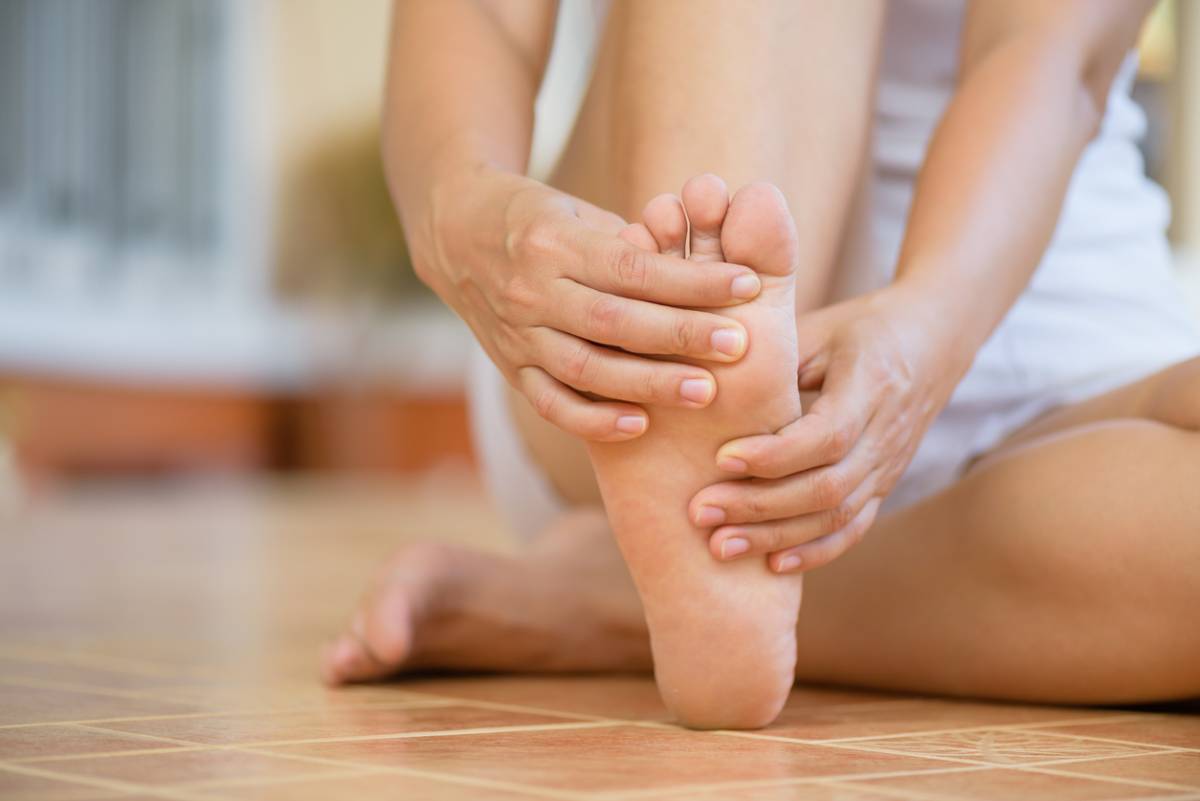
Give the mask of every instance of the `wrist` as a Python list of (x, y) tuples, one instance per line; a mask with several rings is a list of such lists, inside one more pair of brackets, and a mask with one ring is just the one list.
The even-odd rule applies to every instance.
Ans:
[(972, 319), (970, 304), (965, 302), (959, 294), (949, 290), (945, 285), (927, 281), (917, 277), (898, 276), (894, 282), (876, 293), (876, 302), (884, 306), (886, 316), (905, 321), (904, 328), (910, 332), (909, 336), (919, 338), (922, 350), (947, 374), (955, 377), (955, 382), (965, 374), (990, 331), (981, 333), (978, 319)]

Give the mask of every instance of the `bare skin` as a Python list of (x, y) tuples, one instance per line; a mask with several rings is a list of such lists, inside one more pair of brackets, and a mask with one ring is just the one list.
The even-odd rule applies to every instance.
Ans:
[[(1200, 366), (1191, 361), (1115, 394), (1049, 415), (979, 462), (959, 483), (915, 506), (877, 521), (870, 538), (833, 564), (811, 572), (798, 630), (797, 677), (936, 692), (1064, 702), (1155, 700), (1200, 694), (1200, 642), (1188, 622), (1200, 594), (1193, 565), (1200, 563), (1197, 498)], [(839, 54), (869, 50), (877, 20), (790, 18), (791, 3), (771, 5), (774, 12), (715, 26), (658, 2), (636, 18), (621, 4), (557, 186), (628, 217), (650, 196), (701, 170), (718, 170), (736, 186), (758, 177), (779, 181), (796, 217), (806, 281), (797, 303), (816, 306), (838, 238), (865, 125), (856, 103), (840, 103), (849, 73), (856, 87), (869, 83), (870, 67), (839, 61)], [(971, 74), (924, 173), (900, 270), (919, 291), (902, 298), (930, 305), (921, 318), (953, 320), (950, 328), (971, 327), (956, 344), (981, 342), (1027, 280), (1048, 238), (1075, 158), (1091, 134), (1113, 61), (1129, 44), (1106, 28), (1071, 25), (1073, 14), (1108, 19), (1069, 4), (979, 4), (966, 47)], [(651, 651), (637, 594), (597, 518), (574, 517), (543, 536), (542, 545), (521, 564), (469, 558), (432, 545), (397, 557), (325, 663), (326, 678), (333, 683), (382, 677), (415, 665), (535, 670), (550, 653), (555, 669), (648, 669)], [(594, 473), (581, 443), (547, 424), (521, 399), (511, 407), (532, 453), (574, 506), (600, 501)], [(982, 115), (1032, 124), (991, 126), (985, 143), (970, 122)], [(739, 26), (760, 23), (784, 45), (768, 49)], [(875, 385), (851, 394), (864, 398), (898, 397)], [(1021, 236), (989, 236), (998, 217)], [(922, 397), (916, 391), (893, 417), (904, 420)], [(787, 156), (796, 151), (819, 154), (811, 167)], [(950, 387), (964, 359), (947, 358)], [(1105, 14), (1126, 14), (1130, 4), (1104, 4)], [(1105, 42), (1098, 44), (1070, 39), (1076, 29)], [(808, 125), (813, 104), (821, 109), (822, 126)], [(1013, 91), (1015, 75), (1038, 91)], [(746, 69), (714, 69), (733, 58)], [(1068, 118), (1061, 110), (1079, 105), (1086, 111)], [(902, 451), (884, 454), (903, 468)], [(736, 105), (751, 90), (758, 103)], [(804, 81), (769, 80), (783, 72)], [(1037, 19), (1047, 8), (1062, 19)], [(854, 4), (820, 4), (844, 12)]]
[[(1196, 534), (1200, 511), (1200, 363), (1198, 358), (1091, 401), (1054, 411), (1017, 434), (949, 489), (904, 511), (881, 517), (870, 537), (844, 558), (808, 575), (799, 625), (797, 679), (945, 694), (1060, 703), (1142, 702), (1200, 696), (1200, 635), (1190, 623), (1200, 595), (1200, 538)], [(431, 545), (398, 554), (362, 607), (364, 638), (378, 658), (372, 661), (355, 638), (344, 637), (326, 659), (326, 678), (334, 683), (385, 677), (415, 665), (542, 670), (546, 654), (560, 654), (559, 670), (649, 670), (648, 637), (636, 594), (599, 514), (577, 513), (546, 532), (527, 558), (516, 561), (465, 562), (452, 547)], [(495, 604), (471, 606), (457, 594), (430, 589), (452, 568), (474, 597), (496, 598)], [(400, 625), (419, 634), (405, 641), (387, 639), (390, 628)], [(509, 629), (519, 627), (538, 636), (515, 639)]]
[(769, 571), (764, 558), (723, 564), (710, 558), (706, 538), (717, 521), (695, 524), (688, 517), (688, 498), (708, 483), (726, 477), (713, 462), (718, 447), (733, 436), (773, 431), (800, 415), (800, 398), (792, 376), (796, 368), (794, 276), (798, 248), (792, 221), (780, 192), (768, 184), (748, 184), (730, 200), (724, 182), (710, 174), (689, 180), (679, 198), (666, 194), (651, 201), (643, 216), (644, 225), (631, 226), (624, 236), (647, 249), (683, 256), (690, 229), (690, 256), (699, 271), (715, 261), (752, 266), (764, 285), (757, 299), (722, 312), (741, 322), (753, 344), (736, 364), (712, 368), (720, 390), (703, 411), (649, 406), (650, 430), (630, 442), (590, 444), (589, 451), (611, 526), (641, 597), (652, 642), (656, 677), (664, 700), (680, 721), (697, 728), (759, 728), (777, 717), (794, 679), (795, 624), (800, 604), (802, 575), (780, 577)]

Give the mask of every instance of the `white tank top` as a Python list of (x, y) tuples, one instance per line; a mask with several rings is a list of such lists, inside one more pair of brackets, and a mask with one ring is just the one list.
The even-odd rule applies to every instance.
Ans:
[[(886, 18), (874, 123), (873, 167), (857, 226), (870, 251), (855, 250), (840, 272), (839, 298), (874, 288), (890, 281), (907, 217), (915, 178), (922, 165), (930, 139), (955, 89), (965, 2), (941, 0), (891, 0)], [(1136, 53), (1129, 53), (1112, 85), (1100, 130), (1079, 161), (1044, 266), (1068, 256), (1073, 263), (1112, 258), (1114, 243), (1138, 248), (1141, 265), (1167, 271), (1170, 260), (1165, 237), (1170, 208), (1164, 191), (1145, 176), (1142, 157), (1136, 144), (1147, 128), (1143, 111), (1130, 97), (1137, 66)], [(1041, 269), (1036, 281), (1043, 283), (1053, 280)]]

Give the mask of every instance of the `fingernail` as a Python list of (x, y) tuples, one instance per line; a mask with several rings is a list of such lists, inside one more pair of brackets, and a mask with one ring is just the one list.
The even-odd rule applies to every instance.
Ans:
[(717, 467), (723, 471), (738, 474), (743, 474), (749, 471), (748, 464), (742, 459), (730, 456), (722, 456), (718, 458)]
[(761, 289), (761, 281), (754, 273), (740, 275), (732, 280), (731, 285), (731, 293), (734, 298), (741, 299), (750, 299), (756, 297), (759, 293)]
[(723, 541), (720, 546), (720, 558), (724, 560), (746, 553), (750, 548), (750, 544), (748, 540), (740, 537), (732, 537)]
[(704, 527), (711, 527), (720, 525), (725, 521), (726, 517), (724, 510), (718, 507), (708, 506), (701, 506), (698, 510), (695, 516), (694, 521), (697, 526)]
[(743, 332), (737, 329), (727, 328), (715, 331), (711, 336), (711, 342), (713, 349), (726, 355), (736, 357), (741, 355), (745, 349), (745, 336)]
[(776, 571), (781, 573), (792, 571), (799, 568), (802, 563), (801, 557), (794, 555), (787, 555), (778, 559)]
[(707, 404), (712, 398), (715, 391), (715, 385), (710, 379), (687, 379), (681, 382), (679, 392), (682, 398), (686, 400), (701, 404)]
[(633, 415), (619, 416), (616, 422), (616, 428), (623, 433), (634, 434), (640, 434), (646, 429), (646, 421), (644, 417)]

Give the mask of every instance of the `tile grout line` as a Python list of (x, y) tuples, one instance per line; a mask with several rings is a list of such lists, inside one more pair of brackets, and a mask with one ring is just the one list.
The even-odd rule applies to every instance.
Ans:
[(938, 768), (922, 771), (887, 771), (858, 774), (836, 774), (809, 778), (801, 777), (774, 779), (743, 780), (694, 785), (679, 785), (671, 787), (636, 790), (614, 791), (610, 793), (600, 793), (593, 797), (599, 801), (618, 801), (618, 799), (639, 799), (690, 791), (694, 792), (785, 787), (841, 783), (861, 778), (876, 779), (897, 778), (909, 776), (938, 775), (979, 771), (986, 768), (982, 766), (971, 765), (959, 767)]
[[(422, 731), (371, 735), (353, 735), (341, 737), (251, 741), (236, 743), (201, 743), (158, 735), (140, 734), (142, 738), (172, 743), (178, 747), (130, 749), (116, 751), (30, 757), (10, 760), (13, 764), (35, 764), (62, 761), (71, 761), (95, 758), (101, 759), (205, 751), (225, 751), (249, 748), (265, 748), (315, 744), (326, 744), (421, 739), (446, 736), (473, 736), (478, 735), (573, 730), (611, 727), (616, 724), (606, 721), (579, 721), (571, 722), (503, 727), (481, 727), (458, 729)], [(97, 728), (106, 733), (125, 733), (120, 730)]]
[(434, 708), (454, 704), (450, 702), (441, 702), (434, 699), (420, 699), (400, 700), (394, 701), (364, 702), (363, 703), (327, 705), (309, 705), (298, 707), (267, 707), (255, 709), (225, 710), (215, 709), (203, 711), (181, 713), (93, 718), (77, 720), (54, 720), (7, 724), (0, 724), (0, 731), (25, 728), (61, 725), (94, 725), (108, 723), (118, 723), (165, 720), (181, 720), (207, 717), (269, 715), (284, 715), (301, 714), (328, 710), (351, 709), (358, 710), (376, 708), (381, 709), (404, 708)]
[(183, 791), (177, 791), (168, 787), (160, 787), (104, 778), (66, 774), (8, 762), (0, 762), (0, 770), (24, 775), (82, 785), (112, 791), (118, 794), (132, 795), (147, 794), (176, 799), (180, 801), (208, 801)]
[(417, 691), (409, 691), (416, 695), (422, 695), (430, 698), (443, 699), (452, 703), (498, 710), (540, 714), (550, 716), (593, 721), (607, 721), (619, 723), (636, 723), (634, 721), (606, 716), (547, 709), (528, 705), (473, 699), (459, 699), (455, 697)]
[[(1128, 785), (1158, 789), (1179, 790), (1193, 792), (1198, 792), (1198, 787), (1150, 779), (1143, 779), (1132, 777), (1116, 777), (1073, 772), (1057, 768), (1058, 765), (1069, 765), (1080, 760), (1059, 762), (1009, 766), (1022, 772), (1041, 773), (1050, 775), (1099, 780), (1124, 785)], [(1126, 755), (1113, 758), (1126, 758), (1130, 756), (1145, 756), (1143, 755)]]
[(595, 801), (597, 794), (558, 790), (554, 790), (521, 783), (477, 778), (468, 776), (397, 765), (378, 765), (367, 763), (358, 763), (337, 759), (299, 754), (282, 754), (275, 752), (250, 748), (236, 748), (236, 750), (254, 754), (282, 757), (299, 761), (342, 767), (373, 767), (382, 773), (404, 775), (440, 781), (448, 783), (530, 794), (562, 801)]
[(1037, 733), (1049, 736), (1080, 739), (1092, 741), (1143, 747), (1166, 748), (1187, 752), (1200, 753), (1200, 747), (1196, 747), (1173, 745), (1168, 746), (1158, 743), (1150, 743), (1098, 736), (1058, 732), (1042, 732)]
[(57, 664), (65, 661), (76, 666), (106, 669), (119, 673), (159, 677), (194, 677), (198, 679), (213, 678), (213, 674), (203, 673), (193, 673), (194, 668), (181, 665), (167, 665), (142, 659), (106, 656), (72, 649), (56, 651), (37, 646), (22, 645), (24, 646), (0, 646), (0, 657), (43, 664)]
[[(852, 743), (858, 741), (886, 739), (895, 739), (914, 736), (922, 736), (948, 734), (994, 729), (999, 730), (1005, 730), (1022, 729), (1033, 726), (1044, 726), (1073, 725), (1077, 723), (1076, 718), (1066, 720), (1056, 720), (1038, 724), (1022, 723), (997, 724), (938, 729), (921, 730), (875, 735), (864, 735), (851, 737), (810, 739), (792, 738), (805, 743)], [(1099, 724), (1130, 720), (1125, 716), (1104, 716), (1104, 718), (1095, 722)], [(786, 737), (786, 735), (775, 735), (781, 737)]]

